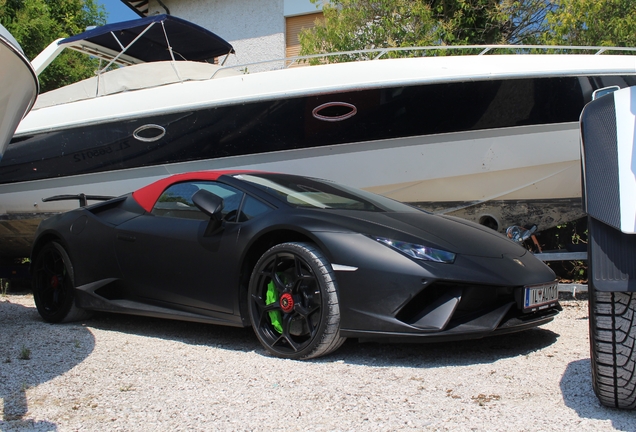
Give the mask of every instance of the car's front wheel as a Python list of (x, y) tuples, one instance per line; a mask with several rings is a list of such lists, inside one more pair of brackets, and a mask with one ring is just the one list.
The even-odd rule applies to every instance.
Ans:
[(73, 267), (67, 253), (58, 242), (50, 242), (43, 246), (34, 261), (32, 284), (35, 304), (39, 313), (45, 321), (54, 323), (69, 322), (88, 318), (91, 314), (75, 305), (75, 292)]
[(636, 409), (636, 293), (624, 292), (601, 292), (592, 288), (590, 294), (589, 305), (592, 376), (594, 390), (601, 403), (606, 406), (625, 409)]
[(263, 254), (256, 265), (250, 279), (248, 304), (251, 322), (257, 336), (264, 347), (275, 356), (293, 359), (308, 359), (328, 354), (338, 348), (346, 340), (339, 336), (340, 314), (336, 281), (330, 264), (318, 248), (308, 243), (284, 243), (273, 247)]

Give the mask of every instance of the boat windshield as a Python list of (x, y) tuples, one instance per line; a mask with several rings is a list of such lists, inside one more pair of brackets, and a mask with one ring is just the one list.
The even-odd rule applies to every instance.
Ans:
[(381, 212), (419, 212), (420, 210), (407, 205), (372, 193), (341, 185), (325, 180), (282, 174), (252, 174), (238, 174), (233, 177), (250, 183), (292, 206), (300, 208), (357, 210)]

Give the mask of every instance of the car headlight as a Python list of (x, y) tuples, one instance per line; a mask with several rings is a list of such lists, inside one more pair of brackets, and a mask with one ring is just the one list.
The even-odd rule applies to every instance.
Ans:
[(455, 253), (433, 248), (427, 246), (405, 242), (398, 241), (381, 237), (374, 237), (375, 240), (388, 246), (398, 250), (415, 259), (443, 263), (453, 263), (456, 257)]

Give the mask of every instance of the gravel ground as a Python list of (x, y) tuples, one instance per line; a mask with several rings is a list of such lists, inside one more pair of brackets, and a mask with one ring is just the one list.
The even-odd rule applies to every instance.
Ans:
[(115, 430), (279, 430), (338, 431), (342, 430), (539, 431), (572, 430), (583, 431), (636, 430), (636, 414), (601, 407), (591, 388), (586, 300), (563, 300), (564, 311), (551, 324), (522, 333), (466, 342), (407, 345), (360, 344), (350, 340), (331, 356), (312, 361), (288, 361), (267, 356), (251, 330), (128, 316), (100, 314), (85, 322), (60, 325), (42, 323), (29, 294), (0, 297), (0, 397), (2, 401), (0, 430), (68, 431)]

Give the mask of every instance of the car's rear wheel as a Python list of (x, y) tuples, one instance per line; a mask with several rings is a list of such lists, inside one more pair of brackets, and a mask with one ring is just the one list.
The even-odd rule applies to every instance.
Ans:
[(601, 403), (606, 406), (625, 409), (636, 409), (636, 293), (624, 292), (603, 292), (592, 289), (590, 294), (589, 305), (592, 378), (594, 390)]
[(35, 304), (39, 313), (45, 321), (54, 323), (75, 321), (88, 318), (91, 314), (75, 305), (75, 293), (73, 268), (67, 253), (58, 242), (49, 242), (42, 248), (35, 259), (33, 266), (33, 275), (32, 284)]
[(294, 359), (308, 359), (325, 355), (337, 349), (346, 339), (339, 336), (340, 314), (336, 282), (330, 263), (316, 247), (307, 243), (284, 243), (273, 247), (263, 254), (257, 263), (251, 276), (249, 288), (249, 315), (256, 334), (262, 344), (269, 352), (278, 357)]

